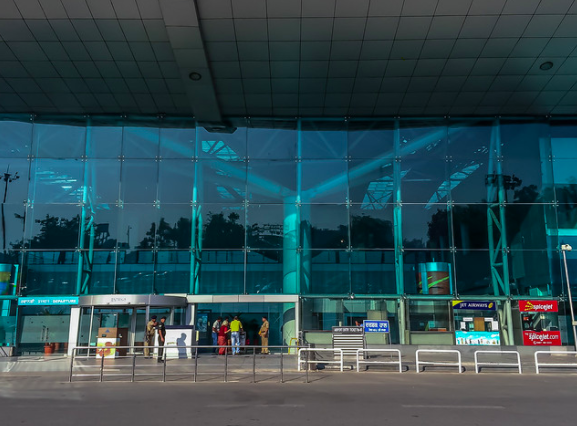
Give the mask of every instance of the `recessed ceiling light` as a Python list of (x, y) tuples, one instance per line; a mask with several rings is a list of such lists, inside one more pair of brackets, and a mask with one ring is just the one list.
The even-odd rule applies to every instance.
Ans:
[(550, 70), (553, 66), (554, 65), (553, 62), (549, 61), (546, 61), (540, 65), (540, 69), (544, 71)]
[(192, 72), (189, 74), (189, 78), (194, 81), (197, 81), (201, 80), (202, 76), (200, 73), (196, 72)]

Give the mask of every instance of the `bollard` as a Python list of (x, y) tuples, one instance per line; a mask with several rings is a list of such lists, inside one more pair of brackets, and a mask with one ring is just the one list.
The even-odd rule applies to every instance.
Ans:
[(195, 384), (197, 382), (198, 366), (198, 347), (196, 347), (195, 350), (195, 361), (194, 376), (194, 380)]
[(163, 382), (166, 382), (166, 363), (167, 365), (166, 358), (166, 350), (164, 350), (163, 353)]
[(284, 369), (283, 354), (283, 350), (281, 346), (280, 353), (280, 367), (281, 379), (281, 383), (284, 383)]

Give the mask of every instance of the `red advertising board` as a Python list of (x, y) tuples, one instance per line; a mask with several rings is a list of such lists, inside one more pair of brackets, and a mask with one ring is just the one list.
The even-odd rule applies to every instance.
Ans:
[(544, 331), (540, 332), (532, 331), (524, 331), (523, 333), (524, 345), (529, 346), (552, 346), (561, 345), (561, 335), (560, 331)]
[(558, 312), (558, 301), (519, 301), (519, 308), (520, 312)]

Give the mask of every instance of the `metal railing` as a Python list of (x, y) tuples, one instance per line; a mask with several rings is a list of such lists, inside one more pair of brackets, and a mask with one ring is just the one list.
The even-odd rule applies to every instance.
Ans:
[[(305, 364), (307, 375), (309, 370), (308, 365), (311, 364), (339, 364), (341, 373), (343, 371), (344, 363), (343, 350), (338, 348), (302, 348), (298, 350), (297, 369), (301, 372), (301, 364)], [(339, 360), (310, 360), (310, 353), (314, 353), (316, 352), (331, 352), (339, 355)], [(303, 360), (301, 356), (304, 352), (306, 355), (306, 359)]]
[(570, 355), (577, 356), (577, 351), (536, 351), (534, 354), (535, 366), (536, 370), (536, 374), (540, 374), (540, 367), (572, 367), (577, 368), (577, 362), (573, 363), (539, 363), (538, 358), (539, 354), (547, 354), (566, 355)]
[[(398, 364), (399, 369), (399, 373), (403, 373), (402, 372), (401, 351), (397, 349), (358, 349), (356, 353), (356, 366), (357, 372), (360, 372), (360, 364), (384, 364), (382, 365)], [(362, 353), (370, 353), (376, 352), (379, 353), (396, 353), (398, 357), (398, 361), (384, 361), (376, 360), (368, 361), (359, 359)]]
[[(480, 367), (517, 367), (519, 374), (522, 374), (522, 369), (520, 355), (518, 351), (498, 351), (480, 350), (480, 351), (474, 351), (475, 371), (478, 374), (480, 371)], [(516, 363), (490, 362), (478, 362), (478, 354), (488, 354), (497, 355), (508, 354), (512, 354), (516, 355), (517, 361)]]
[[(458, 366), (459, 369), (459, 373), (462, 373), (462, 365), (461, 352), (457, 350), (439, 350), (425, 349), (421, 349), (416, 351), (416, 372), (420, 374), (420, 365), (446, 366)], [(456, 354), (458, 359), (456, 363), (449, 362), (427, 361), (420, 361), (418, 356), (422, 353), (447, 353)]]
[[(223, 382), (228, 382), (229, 370), (229, 357), (233, 355), (231, 350), (238, 349), (245, 351), (240, 357), (252, 357), (252, 382), (256, 383), (257, 369), (256, 358), (264, 348), (277, 352), (279, 356), (270, 358), (279, 360), (278, 370), (281, 384), (285, 382), (285, 360), (289, 351), (297, 348), (293, 346), (234, 346), (230, 345), (224, 346), (146, 346), (152, 355), (147, 357), (143, 354), (134, 352), (134, 349), (142, 350), (143, 346), (120, 346), (110, 347), (111, 350), (130, 350), (129, 354), (110, 357), (103, 356), (103, 351), (108, 348), (90, 346), (74, 347), (71, 352), (69, 375), (69, 382), (73, 381), (74, 377), (98, 377), (100, 382), (104, 382), (104, 377), (130, 377), (130, 382), (135, 382), (136, 375), (147, 376), (162, 376), (161, 382), (165, 382), (170, 373), (168, 366), (171, 361), (194, 359), (194, 365), (187, 363), (179, 364), (180, 370), (172, 375), (185, 376), (193, 376), (193, 382), (197, 383), (199, 374), (199, 356), (210, 355), (212, 353), (203, 353), (202, 350), (209, 350), (224, 349), (224, 355), (217, 356), (213, 353), (215, 357), (224, 359), (222, 374)], [(155, 358), (158, 362), (158, 357), (153, 353), (160, 349), (164, 349), (161, 361), (162, 372), (155, 371), (137, 372), (137, 358)], [(85, 368), (98, 368), (98, 373), (74, 373), (79, 367)], [(99, 361), (92, 364), (79, 366), (75, 364), (80, 360), (90, 361)], [(169, 351), (179, 350), (179, 357), (174, 357), (166, 353)], [(182, 371), (182, 367), (193, 367), (192, 372)], [(150, 364), (140, 365), (141, 369), (152, 366)], [(122, 360), (131, 360), (123, 365)], [(114, 370), (107, 369), (110, 365)], [(87, 354), (78, 354), (85, 351)], [(97, 352), (101, 352), (99, 358)], [(123, 369), (130, 372), (122, 372)]]

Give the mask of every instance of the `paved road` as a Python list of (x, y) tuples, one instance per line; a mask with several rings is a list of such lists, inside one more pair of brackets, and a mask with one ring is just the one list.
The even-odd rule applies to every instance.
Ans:
[(364, 374), (348, 373), (312, 374), (313, 383), (222, 383), (215, 382), (197, 383), (66, 383), (62, 374), (45, 374), (36, 376), (0, 375), (0, 410), (3, 425), (131, 425), (207, 425), (229, 426), (378, 425), (474, 426), (497, 425), (574, 425), (575, 395), (577, 388), (577, 374), (554, 374), (522, 376), (507, 373), (457, 374), (432, 372), (421, 374), (407, 373), (403, 374), (385, 373)]

